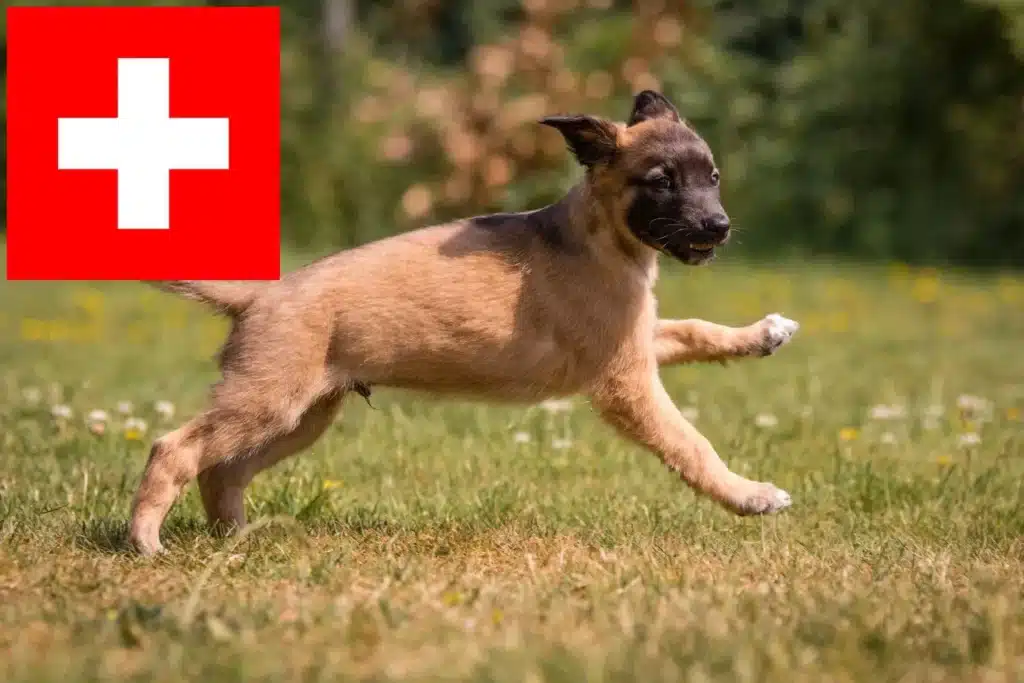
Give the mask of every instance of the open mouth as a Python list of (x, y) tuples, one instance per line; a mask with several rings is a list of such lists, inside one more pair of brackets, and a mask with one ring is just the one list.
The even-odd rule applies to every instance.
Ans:
[(714, 242), (697, 242), (687, 243), (685, 249), (680, 249), (681, 253), (678, 254), (677, 258), (690, 265), (701, 265), (710, 262), (715, 256), (715, 248), (722, 245), (722, 241)]
[(696, 235), (699, 241), (689, 242), (679, 242), (667, 244), (655, 242), (657, 250), (670, 255), (683, 262), (692, 265), (706, 264), (714, 258), (716, 248), (723, 245), (728, 239), (718, 239), (714, 236), (708, 235)]

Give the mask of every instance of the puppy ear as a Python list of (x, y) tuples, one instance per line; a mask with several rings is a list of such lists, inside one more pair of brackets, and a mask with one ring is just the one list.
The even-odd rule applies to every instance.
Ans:
[(646, 120), (661, 118), (666, 118), (677, 123), (681, 122), (681, 118), (677, 110), (671, 102), (660, 93), (650, 90), (644, 90), (635, 96), (632, 112), (627, 124), (631, 126)]
[(554, 128), (560, 131), (577, 160), (584, 166), (589, 167), (613, 158), (617, 149), (617, 128), (611, 121), (586, 115), (575, 115), (571, 116), (551, 116), (543, 118), (540, 123)]

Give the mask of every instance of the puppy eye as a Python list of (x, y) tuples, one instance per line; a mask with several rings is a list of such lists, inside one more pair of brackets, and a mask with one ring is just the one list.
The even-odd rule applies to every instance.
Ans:
[(668, 175), (660, 174), (650, 179), (649, 181), (652, 186), (659, 189), (670, 189), (672, 186), (672, 179)]
[(720, 175), (718, 170), (714, 170), (711, 175), (711, 181), (713, 185), (717, 186), (720, 181)]

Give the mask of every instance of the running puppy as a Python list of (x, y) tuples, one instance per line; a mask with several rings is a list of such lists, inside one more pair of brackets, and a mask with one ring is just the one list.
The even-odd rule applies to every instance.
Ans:
[(134, 502), (130, 539), (142, 554), (162, 551), (159, 531), (181, 488), (197, 477), (208, 520), (215, 529), (228, 530), (245, 525), (243, 492), (256, 473), (311, 445), (330, 424), (347, 393), (367, 394), (376, 385), (503, 401), (533, 402), (552, 397), (584, 393), (601, 416), (621, 433), (655, 453), (690, 486), (740, 515), (771, 513), (790, 505), (790, 495), (770, 484), (748, 480), (730, 471), (708, 441), (680, 415), (659, 379), (659, 365), (769, 355), (790, 339), (798, 324), (774, 314), (740, 329), (698, 320), (658, 320), (653, 293), (659, 252), (691, 265), (707, 263), (729, 236), (730, 223), (719, 199), (719, 174), (709, 147), (663, 95), (647, 90), (637, 95), (627, 124), (584, 115), (547, 117), (540, 123), (559, 129), (586, 176), (558, 202), (535, 211), (481, 216), (412, 231), (326, 257), (272, 282), (169, 281), (153, 285), (212, 305), (234, 322), (219, 358), (222, 376), (205, 411), (154, 443)]

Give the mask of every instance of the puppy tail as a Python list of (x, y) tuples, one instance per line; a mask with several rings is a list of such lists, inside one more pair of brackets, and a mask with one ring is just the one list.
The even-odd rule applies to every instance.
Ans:
[(220, 313), (234, 317), (240, 315), (252, 304), (260, 289), (260, 284), (255, 282), (229, 281), (147, 281), (146, 283), (163, 291), (175, 294), (191, 300), (199, 301), (211, 306)]

